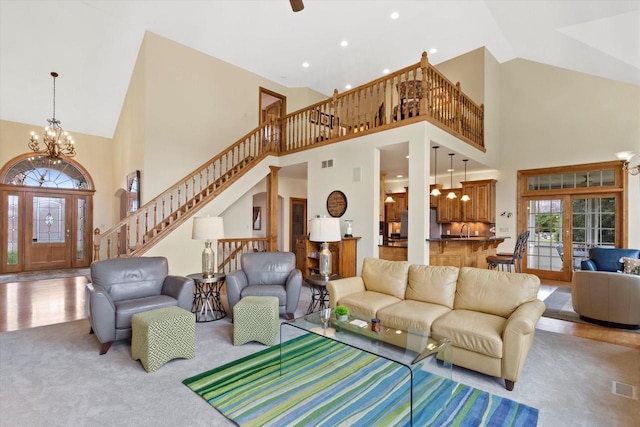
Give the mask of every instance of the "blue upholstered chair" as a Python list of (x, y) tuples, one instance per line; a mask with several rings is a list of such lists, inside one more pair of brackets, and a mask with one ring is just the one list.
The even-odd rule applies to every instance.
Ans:
[(640, 258), (640, 250), (636, 249), (606, 248), (607, 247), (594, 247), (589, 250), (589, 259), (581, 261), (581, 270), (596, 271), (614, 272), (623, 270), (623, 266), (620, 260), (622, 257), (635, 258)]

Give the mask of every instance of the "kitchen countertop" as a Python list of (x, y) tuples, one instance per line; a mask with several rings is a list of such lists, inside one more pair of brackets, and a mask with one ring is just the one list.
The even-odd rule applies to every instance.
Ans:
[(401, 240), (403, 241), (390, 241), (378, 246), (381, 247), (394, 247), (407, 248), (408, 244), (406, 240)]
[(429, 238), (425, 239), (426, 241), (435, 242), (460, 241), (479, 242), (484, 242), (509, 239), (509, 236), (471, 236), (469, 237), (463, 236), (461, 237), (449, 237), (441, 238), (443, 237)]

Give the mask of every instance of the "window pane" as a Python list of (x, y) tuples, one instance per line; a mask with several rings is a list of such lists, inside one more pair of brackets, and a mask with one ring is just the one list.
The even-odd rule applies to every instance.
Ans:
[(65, 199), (52, 197), (33, 197), (33, 243), (65, 243)]
[(85, 234), (86, 206), (86, 201), (83, 199), (78, 199), (77, 225), (76, 234), (77, 234), (76, 249), (76, 260), (85, 260)]
[(9, 195), (7, 201), (7, 257), (7, 264), (13, 265), (18, 264), (19, 260), (18, 252), (19, 250), (19, 196), (15, 195)]
[(602, 171), (602, 185), (607, 186), (611, 186), (615, 185), (615, 175), (614, 170), (606, 170)]

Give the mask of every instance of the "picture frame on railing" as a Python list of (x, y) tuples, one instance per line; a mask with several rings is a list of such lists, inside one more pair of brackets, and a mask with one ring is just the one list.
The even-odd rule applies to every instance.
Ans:
[(337, 125), (337, 120), (334, 115), (330, 114), (322, 113), (321, 111), (320, 116), (320, 123), (327, 127), (333, 129), (333, 127)]
[(317, 123), (318, 121), (318, 111), (316, 110), (311, 110), (309, 113), (309, 121), (312, 123)]
[(140, 172), (141, 171), (137, 170), (127, 175), (126, 180), (127, 207), (127, 214), (134, 212), (138, 210), (140, 206)]
[(253, 207), (253, 230), (261, 230), (261, 207)]

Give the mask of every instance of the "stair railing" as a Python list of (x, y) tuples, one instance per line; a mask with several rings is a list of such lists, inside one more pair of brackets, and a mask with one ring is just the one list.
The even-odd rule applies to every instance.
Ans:
[(278, 123), (272, 121), (265, 123), (249, 133), (176, 183), (101, 234), (99, 229), (94, 230), (94, 260), (122, 257), (136, 256), (147, 250), (161, 239), (161, 235), (176, 227), (190, 217), (247, 171), (251, 165), (257, 163), (270, 153), (277, 154), (280, 133)]

